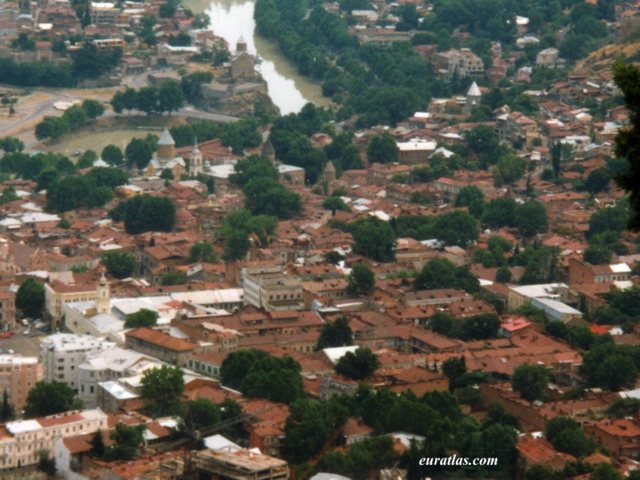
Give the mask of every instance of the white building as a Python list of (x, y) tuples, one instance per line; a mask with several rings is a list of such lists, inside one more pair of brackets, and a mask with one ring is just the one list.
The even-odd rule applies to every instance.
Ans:
[(77, 392), (79, 388), (78, 381), (79, 366), (86, 361), (88, 355), (114, 347), (115, 343), (85, 335), (58, 333), (45, 338), (40, 347), (40, 360), (43, 366), (43, 378), (47, 381), (57, 381), (68, 385)]
[(29, 420), (20, 420), (6, 423), (0, 431), (0, 469), (17, 468), (37, 464), (42, 451), (52, 453), (57, 439), (80, 434), (92, 433), (99, 429), (108, 429), (107, 415), (101, 409), (91, 409), (93, 410), (72, 411), (46, 417)]
[(162, 363), (156, 359), (132, 350), (124, 349), (116, 346), (106, 350), (102, 350), (88, 354), (86, 360), (78, 366), (77, 371), (78, 397), (82, 400), (85, 407), (93, 408), (97, 406), (97, 396), (100, 382), (106, 382), (130, 376), (141, 375), (147, 370), (160, 367)]

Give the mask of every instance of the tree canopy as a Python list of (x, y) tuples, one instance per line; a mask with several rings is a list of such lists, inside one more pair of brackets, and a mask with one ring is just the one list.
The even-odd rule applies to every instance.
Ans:
[(145, 371), (141, 381), (142, 387), (141, 393), (146, 405), (155, 416), (160, 416), (170, 414), (174, 412), (180, 400), (184, 386), (184, 380), (183, 371), (179, 368), (167, 365)]
[(20, 286), (16, 294), (15, 303), (17, 309), (18, 309), (26, 316), (34, 318), (38, 318), (42, 316), (43, 309), (45, 301), (45, 290), (42, 284), (31, 278), (27, 278)]
[(316, 346), (316, 350), (320, 350), (326, 348), (348, 346), (353, 345), (353, 334), (348, 322), (348, 319), (344, 316), (340, 316), (332, 322), (323, 325)]
[(72, 388), (66, 384), (55, 381), (48, 382), (40, 381), (29, 391), (25, 408), (25, 417), (30, 418), (52, 415), (80, 408), (83, 403), (76, 397)]
[(350, 295), (357, 296), (365, 296), (371, 293), (375, 286), (375, 274), (367, 265), (361, 262), (358, 262), (353, 266), (348, 278), (348, 284), (347, 289)]
[(341, 357), (335, 365), (335, 371), (339, 374), (354, 380), (363, 380), (372, 375), (379, 366), (379, 361), (374, 353), (369, 349), (365, 347), (359, 347), (353, 352), (348, 352)]
[(385, 222), (374, 217), (371, 217), (364, 220), (360, 220), (354, 224), (352, 234), (354, 241), (353, 249), (355, 253), (360, 254), (377, 261), (384, 262), (392, 261), (395, 257), (395, 236), (393, 230), (387, 221)]
[(265, 398), (277, 402), (290, 403), (302, 395), (302, 379), (300, 375), (300, 365), (290, 357), (276, 358), (263, 351), (254, 349), (234, 351), (226, 357), (222, 364), (220, 372), (221, 380), (224, 385), (240, 390), (246, 396), (256, 398)]

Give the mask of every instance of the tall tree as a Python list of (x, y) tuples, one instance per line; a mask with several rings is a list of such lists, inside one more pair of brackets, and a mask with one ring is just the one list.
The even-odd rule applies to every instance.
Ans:
[(627, 160), (629, 167), (627, 172), (620, 174), (616, 179), (619, 186), (628, 192), (632, 213), (629, 225), (633, 230), (640, 230), (640, 69), (634, 65), (630, 64), (625, 65), (620, 61), (614, 66), (614, 79), (618, 87), (622, 90), (627, 108), (630, 112), (630, 127), (620, 130), (616, 139), (616, 155)]
[(152, 411), (154, 415), (159, 416), (172, 413), (175, 408), (178, 404), (184, 388), (184, 378), (182, 370), (180, 368), (164, 365), (162, 367), (149, 370), (145, 372), (141, 381), (142, 385), (142, 397), (145, 401), (145, 405)]
[(344, 316), (340, 316), (333, 322), (323, 325), (321, 332), (316, 345), (316, 350), (320, 350), (326, 348), (346, 346), (349, 346), (353, 344), (353, 334), (346, 317)]
[(536, 365), (524, 364), (517, 367), (514, 371), (512, 378), (512, 382), (513, 390), (518, 392), (528, 401), (543, 400), (548, 380), (547, 372), (545, 367), (541, 365)]
[(395, 236), (393, 230), (387, 221), (385, 222), (374, 217), (370, 217), (355, 224), (352, 234), (354, 240), (354, 244), (353, 248), (354, 252), (360, 254), (377, 261), (384, 262), (392, 261), (395, 257)]
[(40, 381), (28, 393), (25, 411), (26, 417), (30, 418), (51, 415), (76, 409), (81, 407), (82, 402), (76, 398), (73, 390), (66, 384), (55, 381), (48, 382)]
[(348, 285), (347, 289), (350, 294), (354, 296), (365, 296), (371, 293), (375, 286), (375, 274), (368, 266), (361, 262), (354, 265), (348, 279)]
[(363, 380), (372, 375), (379, 366), (379, 361), (376, 355), (369, 349), (365, 347), (361, 347), (352, 352), (348, 352), (339, 359), (334, 368), (337, 373), (354, 380)]
[(0, 421), (5, 422), (15, 419), (15, 410), (13, 405), (10, 400), (6, 388), (3, 393), (2, 399), (2, 403), (0, 407)]
[(383, 132), (378, 134), (377, 134), (371, 138), (367, 151), (367, 158), (370, 163), (391, 163), (399, 161), (399, 150), (395, 140), (392, 135), (387, 132)]
[(45, 292), (44, 288), (40, 283), (30, 277), (21, 284), (16, 294), (15, 300), (16, 308), (20, 310), (25, 315), (33, 318), (37, 318), (42, 316), (45, 299)]

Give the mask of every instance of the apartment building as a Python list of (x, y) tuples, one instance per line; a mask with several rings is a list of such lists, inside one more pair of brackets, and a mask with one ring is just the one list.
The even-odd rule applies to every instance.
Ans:
[(10, 402), (19, 413), (25, 406), (28, 393), (35, 384), (42, 379), (42, 369), (37, 357), (24, 357), (18, 354), (4, 354), (0, 356), (0, 393), (7, 392)]
[(42, 364), (44, 380), (49, 381), (55, 380), (68, 385), (78, 393), (79, 387), (78, 374), (80, 365), (86, 361), (88, 356), (114, 347), (115, 343), (86, 335), (59, 333), (45, 338), (40, 347), (40, 359)]
[(455, 75), (461, 78), (472, 76), (475, 77), (479, 77), (484, 75), (484, 64), (481, 58), (475, 54), (470, 49), (464, 48), (459, 50), (453, 50), (448, 52), (447, 75), (450, 80)]
[(72, 411), (50, 416), (27, 420), (20, 420), (7, 423), (0, 427), (0, 469), (17, 468), (33, 465), (38, 463), (41, 451), (52, 452), (56, 439), (86, 433), (92, 433), (99, 429), (108, 429), (107, 415), (100, 409), (92, 410)]
[(301, 310), (303, 306), (303, 299), (302, 284), (299, 278), (287, 276), (280, 265), (266, 267), (246, 268), (242, 270), (242, 280), (244, 291), (244, 297), (245, 303), (258, 308), (263, 308), (268, 311), (293, 310)]

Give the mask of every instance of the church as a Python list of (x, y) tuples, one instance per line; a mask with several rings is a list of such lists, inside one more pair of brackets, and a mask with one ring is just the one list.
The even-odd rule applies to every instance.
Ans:
[(174, 179), (180, 179), (186, 172), (186, 165), (184, 159), (176, 154), (175, 142), (167, 128), (165, 128), (160, 137), (158, 143), (158, 148), (150, 162), (142, 173), (146, 176), (160, 176), (164, 170), (171, 170)]

